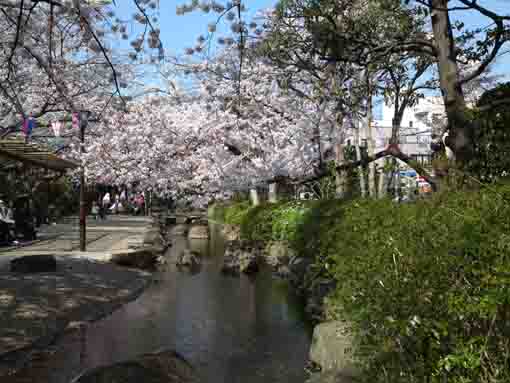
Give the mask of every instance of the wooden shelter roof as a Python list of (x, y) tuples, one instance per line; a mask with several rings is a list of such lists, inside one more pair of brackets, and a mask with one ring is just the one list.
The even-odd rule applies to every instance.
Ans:
[(6, 160), (12, 162), (21, 162), (36, 167), (57, 171), (63, 171), (67, 169), (73, 169), (79, 166), (77, 163), (59, 157), (48, 149), (36, 144), (31, 143), (27, 143), (23, 140), (17, 139), (4, 139), (0, 141), (0, 163), (5, 163)]

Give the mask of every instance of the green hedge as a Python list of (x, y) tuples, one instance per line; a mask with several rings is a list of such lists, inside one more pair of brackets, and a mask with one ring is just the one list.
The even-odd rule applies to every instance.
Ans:
[(308, 203), (293, 202), (250, 208), (246, 205), (231, 216), (228, 211), (237, 207), (227, 208), (227, 215), (236, 218), (242, 229), (242, 236), (253, 239), (288, 239), (296, 249), (315, 259), (316, 267), (335, 278), (338, 288), (327, 299), (327, 309), (330, 317), (347, 319), (353, 323), (361, 345), (364, 376), (369, 382), (510, 382), (510, 188), (502, 186), (475, 192), (452, 192), (412, 204), (397, 205), (388, 200), (331, 201)]

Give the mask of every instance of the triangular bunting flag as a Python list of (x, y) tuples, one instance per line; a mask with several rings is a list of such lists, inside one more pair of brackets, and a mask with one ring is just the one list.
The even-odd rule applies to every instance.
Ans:
[(72, 115), (72, 125), (73, 129), (79, 129), (79, 114), (76, 112), (75, 111)]

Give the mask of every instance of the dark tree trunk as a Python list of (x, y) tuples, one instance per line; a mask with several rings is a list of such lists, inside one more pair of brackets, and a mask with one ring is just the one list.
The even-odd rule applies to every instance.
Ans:
[(449, 127), (449, 140), (448, 145), (454, 153), (457, 164), (461, 167), (465, 165), (471, 158), (473, 150), (473, 142), (472, 125), (466, 115), (466, 104), (460, 81), (459, 71), (456, 59), (456, 49), (448, 12), (448, 0), (429, 0), (432, 8), (431, 19), (437, 52), (437, 62), (441, 89), (444, 100)]

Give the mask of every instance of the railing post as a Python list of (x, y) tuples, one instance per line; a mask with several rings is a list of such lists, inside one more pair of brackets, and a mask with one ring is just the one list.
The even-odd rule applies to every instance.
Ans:
[[(80, 178), (80, 216), (79, 220), (80, 226), (80, 251), (85, 252), (86, 250), (86, 196), (85, 173), (85, 168), (82, 160)], [(88, 120), (88, 112), (80, 112), (80, 121), (79, 125), (80, 129), (80, 152), (81, 154), (85, 153), (85, 131), (87, 126)]]
[(278, 202), (278, 183), (276, 182), (270, 182), (268, 186), (269, 190), (268, 191), (268, 200), (270, 203), (274, 203)]

